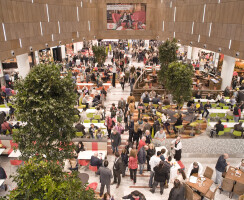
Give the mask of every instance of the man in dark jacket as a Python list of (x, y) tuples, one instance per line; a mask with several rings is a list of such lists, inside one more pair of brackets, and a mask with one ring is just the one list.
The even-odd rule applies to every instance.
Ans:
[(130, 194), (123, 197), (121, 198), (123, 199), (138, 200), (146, 200), (145, 196), (140, 192), (136, 190), (130, 193)]
[(156, 188), (159, 182), (160, 184), (160, 194), (162, 195), (163, 193), (165, 181), (169, 179), (169, 175), (168, 171), (166, 167), (164, 167), (164, 162), (162, 161), (161, 160), (158, 166), (154, 167), (155, 176), (154, 174), (154, 180), (153, 187), (150, 191), (153, 193), (154, 193)]
[(115, 151), (118, 152), (118, 147), (121, 143), (121, 137), (119, 133), (114, 129), (113, 128), (113, 133), (111, 135), (111, 144), (113, 152), (114, 155)]
[(100, 175), (101, 188), (100, 189), (100, 197), (102, 197), (104, 190), (105, 185), (106, 185), (107, 191), (110, 195), (110, 186), (112, 175), (111, 169), (107, 168), (108, 164), (109, 164), (107, 160), (105, 160), (104, 163), (104, 167), (100, 167), (96, 173), (98, 175)]
[[(0, 179), (6, 179), (7, 177), (5, 170), (0, 166)], [(7, 185), (6, 184), (2, 184), (2, 186), (0, 188), (5, 190), (6, 192), (7, 190)]]
[(146, 162), (146, 151), (148, 148), (148, 146), (144, 145), (146, 146), (142, 146), (139, 151), (138, 154), (138, 158), (139, 168), (140, 172), (138, 172), (142, 175), (143, 173), (144, 165)]
[(118, 188), (120, 184), (121, 180), (121, 176), (123, 169), (123, 165), (122, 160), (118, 151), (117, 153), (116, 151), (115, 156), (116, 157), (114, 162), (113, 169), (114, 182), (111, 184), (115, 184), (117, 183), (116, 189), (117, 188)]
[(84, 136), (86, 134), (85, 131), (85, 126), (83, 124), (79, 123), (77, 124), (76, 124), (75, 128), (77, 132), (82, 132)]
[(101, 165), (102, 167), (102, 159), (99, 159), (98, 157), (98, 153), (96, 152), (95, 151), (94, 156), (91, 157), (90, 164), (92, 166), (97, 166), (98, 170)]
[(175, 179), (174, 183), (174, 187), (171, 189), (168, 200), (185, 200), (185, 188), (180, 182), (178, 179)]
[(230, 164), (226, 162), (226, 158), (227, 159), (229, 158), (228, 154), (224, 153), (226, 154), (221, 155), (218, 159), (217, 163), (215, 167), (216, 171), (216, 176), (215, 183), (219, 185), (219, 189), (222, 191), (224, 190), (221, 188), (222, 180), (223, 179), (222, 176), (223, 172), (227, 171), (226, 170), (226, 167)]
[(242, 122), (239, 122), (239, 124), (235, 124), (234, 127), (234, 131), (238, 131), (242, 132), (243, 135), (243, 133)]

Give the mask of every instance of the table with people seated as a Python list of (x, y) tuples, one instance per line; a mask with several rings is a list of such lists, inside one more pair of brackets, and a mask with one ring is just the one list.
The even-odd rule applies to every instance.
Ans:
[(235, 168), (230, 166), (229, 169), (228, 169), (226, 174), (225, 177), (226, 178), (233, 180), (236, 182), (238, 182), (242, 184), (244, 184), (244, 172), (240, 171), (242, 170), (238, 170)]
[(96, 152), (98, 153), (98, 158), (102, 159), (103, 160), (104, 160), (107, 154), (107, 151), (101, 151), (103, 150), (98, 151), (92, 151), (86, 150), (88, 151), (83, 151), (79, 152), (78, 157), (79, 160), (90, 160), (91, 158), (94, 154)]
[[(233, 128), (234, 126), (235, 125), (240, 123), (238, 122), (222, 122), (223, 125), (227, 127), (225, 128), (229, 127), (227, 128)], [(214, 126), (219, 122), (209, 122), (209, 126), (212, 128), (214, 128)], [(243, 122), (242, 127), (244, 127), (244, 123)]]
[(84, 123), (82, 124), (86, 127), (84, 128), (90, 128), (91, 126), (91, 124), (95, 124), (93, 125), (96, 126), (99, 128), (104, 129), (108, 128), (104, 125), (104, 123)]
[(187, 185), (201, 193), (202, 196), (205, 196), (210, 189), (211, 185), (212, 187), (213, 182), (214, 181), (210, 179), (202, 176), (202, 177), (191, 176), (189, 179), (189, 181), (186, 181), (186, 183)]
[[(208, 102), (212, 103), (216, 103), (216, 101), (217, 100), (213, 99), (208, 100), (210, 99), (194, 99), (194, 102), (198, 102), (200, 100), (200, 102), (204, 103)], [(230, 102), (230, 99), (225, 99), (225, 102), (228, 103)]]
[[(88, 109), (87, 108), (86, 113), (93, 113), (93, 114), (97, 112), (97, 109)], [(82, 109), (77, 109), (81, 112), (84, 110)], [(103, 108), (102, 111), (104, 112)]]

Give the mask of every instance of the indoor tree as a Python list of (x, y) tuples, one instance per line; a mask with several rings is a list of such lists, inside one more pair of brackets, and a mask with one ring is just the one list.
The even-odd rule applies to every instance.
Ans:
[(173, 95), (173, 99), (177, 101), (178, 108), (182, 106), (184, 102), (190, 100), (190, 99), (192, 95), (192, 85), (193, 69), (192, 65), (188, 65), (177, 62), (171, 62), (173, 63), (169, 64), (165, 74), (165, 85), (167, 90)]
[(46, 160), (59, 161), (63, 161), (63, 159), (71, 157), (71, 153), (74, 147), (70, 145), (72, 140), (75, 136), (75, 132), (73, 125), (77, 120), (76, 115), (80, 112), (73, 107), (75, 106), (77, 97), (74, 91), (75, 86), (71, 77), (71, 73), (63, 78), (60, 77), (60, 67), (54, 64), (47, 65), (41, 64), (32, 69), (25, 79), (18, 81), (16, 85), (17, 92), (15, 104), (17, 119), (25, 123), (26, 123), (18, 132), (13, 135), (13, 139), (18, 143), (18, 147), (22, 154), (22, 159), (25, 160), (34, 155), (46, 155)]
[(105, 63), (107, 55), (105, 47), (101, 46), (92, 46), (93, 53), (95, 58), (95, 62), (96, 62), (100, 65), (98, 66), (103, 66), (104, 62)]
[(169, 64), (177, 60), (177, 55), (176, 51), (178, 50), (177, 42), (175, 38), (172, 41), (168, 40), (167, 40), (159, 46), (159, 59), (161, 67), (159, 73), (159, 79), (164, 83), (165, 83), (164, 79), (165, 79), (167, 69)]
[(56, 162), (41, 160), (37, 159), (35, 158), (30, 159), (22, 166), (17, 169), (17, 174), (13, 177), (13, 181), (17, 183), (17, 185), (15, 189), (11, 191), (9, 195), (4, 199), (15, 200), (23, 199), (28, 200), (52, 200), (56, 199), (89, 200), (95, 200), (94, 193), (93, 189), (86, 190), (86, 185), (81, 182), (76, 173), (69, 174), (62, 171), (62, 167)]

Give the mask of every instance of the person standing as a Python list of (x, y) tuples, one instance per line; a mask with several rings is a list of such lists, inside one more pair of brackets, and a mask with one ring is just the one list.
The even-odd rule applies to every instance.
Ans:
[(146, 151), (148, 148), (149, 147), (145, 145), (141, 147), (138, 153), (138, 158), (139, 168), (140, 172), (139, 172), (141, 176), (143, 173), (144, 165), (146, 162)]
[(112, 118), (108, 116), (107, 115), (106, 122), (107, 130), (108, 134), (108, 138), (112, 137), (111, 136), (111, 131), (113, 127), (113, 125)]
[(130, 151), (129, 162), (128, 167), (130, 171), (130, 178), (133, 182), (135, 185), (136, 181), (136, 175), (137, 171), (138, 163), (137, 153), (135, 149), (133, 149)]
[(124, 91), (125, 79), (125, 75), (123, 74), (120, 79), (120, 82), (122, 90)]
[(152, 156), (149, 162), (151, 169), (150, 173), (149, 186), (151, 188), (153, 187), (153, 183), (154, 173), (155, 173), (154, 171), (154, 167), (158, 165), (160, 163), (161, 159), (160, 160), (161, 152), (162, 151), (157, 151), (157, 157), (156, 155)]
[(148, 146), (146, 158), (147, 160), (147, 171), (151, 171), (151, 169), (149, 163), (150, 160), (153, 155), (155, 155), (155, 153), (156, 151), (153, 143), (149, 144)]
[(100, 189), (100, 197), (102, 197), (104, 190), (105, 185), (106, 185), (107, 191), (109, 194), (110, 192), (110, 185), (112, 176), (112, 172), (111, 171), (108, 167), (108, 163), (109, 164), (107, 160), (104, 161), (104, 166), (99, 168), (97, 172), (95, 173), (98, 175), (100, 175), (101, 188)]
[(155, 190), (159, 182), (160, 186), (160, 192), (161, 196), (163, 194), (165, 181), (169, 179), (169, 174), (167, 170), (164, 166), (164, 162), (162, 161), (160, 161), (159, 165), (155, 166), (154, 169), (155, 173), (154, 178), (153, 188), (150, 191), (150, 192), (155, 193)]
[(132, 73), (130, 76), (130, 84), (131, 92), (133, 92), (133, 88), (135, 81), (134, 75)]
[(226, 154), (224, 154), (219, 157), (215, 167), (216, 171), (216, 176), (215, 183), (219, 185), (219, 189), (222, 191), (224, 190), (221, 187), (222, 182), (223, 178), (222, 175), (224, 171), (225, 173), (226, 169), (226, 167), (230, 164), (225, 161), (229, 158), (229, 155), (225, 153)]
[(238, 104), (235, 108), (234, 106), (233, 117), (234, 115), (234, 121), (237, 122), (238, 122), (241, 116), (241, 110)]
[(168, 200), (185, 200), (185, 188), (180, 182), (178, 179), (175, 179), (174, 182), (174, 187), (171, 189)]
[(112, 71), (113, 75), (112, 80), (112, 86), (115, 87), (116, 87), (116, 81), (115, 83), (116, 79), (116, 75), (117, 69), (115, 62), (113, 65)]
[(113, 128), (113, 133), (111, 135), (111, 144), (113, 152), (113, 154), (116, 152), (118, 152), (118, 147), (121, 143), (121, 137), (119, 133), (114, 129)]
[(181, 159), (182, 147), (181, 138), (179, 135), (176, 139), (171, 142), (171, 149), (174, 149), (175, 150), (175, 154), (174, 157), (176, 161), (180, 161)]
[(121, 182), (121, 176), (123, 169), (123, 165), (122, 160), (118, 151), (117, 153), (116, 151), (115, 156), (116, 157), (115, 160), (113, 167), (113, 171), (114, 181), (112, 184), (112, 185), (117, 183), (116, 189), (117, 188), (118, 188)]

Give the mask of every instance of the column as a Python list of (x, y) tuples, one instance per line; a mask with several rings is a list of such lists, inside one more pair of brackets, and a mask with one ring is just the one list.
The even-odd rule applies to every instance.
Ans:
[(39, 54), (38, 51), (35, 51), (34, 53), (35, 61), (35, 65), (38, 65), (40, 62), (39, 58)]
[(0, 60), (0, 82), (2, 86), (5, 86), (6, 84), (4, 76), (2, 63)]
[(199, 53), (199, 48), (195, 47), (193, 47), (192, 50), (192, 59), (195, 63), (198, 59), (199, 61), (198, 51)]
[(74, 48), (74, 52), (76, 55), (78, 51), (77, 50), (77, 43), (73, 43)]
[(62, 60), (64, 60), (66, 56), (65, 47), (65, 45), (61, 45), (61, 50)]
[(221, 74), (222, 82), (221, 88), (223, 91), (226, 87), (227, 86), (231, 86), (232, 79), (235, 65), (236, 59), (233, 57), (229, 57), (231, 56), (224, 55), (224, 58), (222, 68)]
[(30, 67), (29, 60), (27, 52), (26, 54), (24, 54), (16, 56), (17, 62), (17, 64), (19, 72), (20, 77), (25, 78), (27, 74), (28, 74), (30, 70)]
[(187, 51), (187, 60), (190, 60), (191, 62), (192, 54), (192, 47), (190, 46), (188, 46)]

